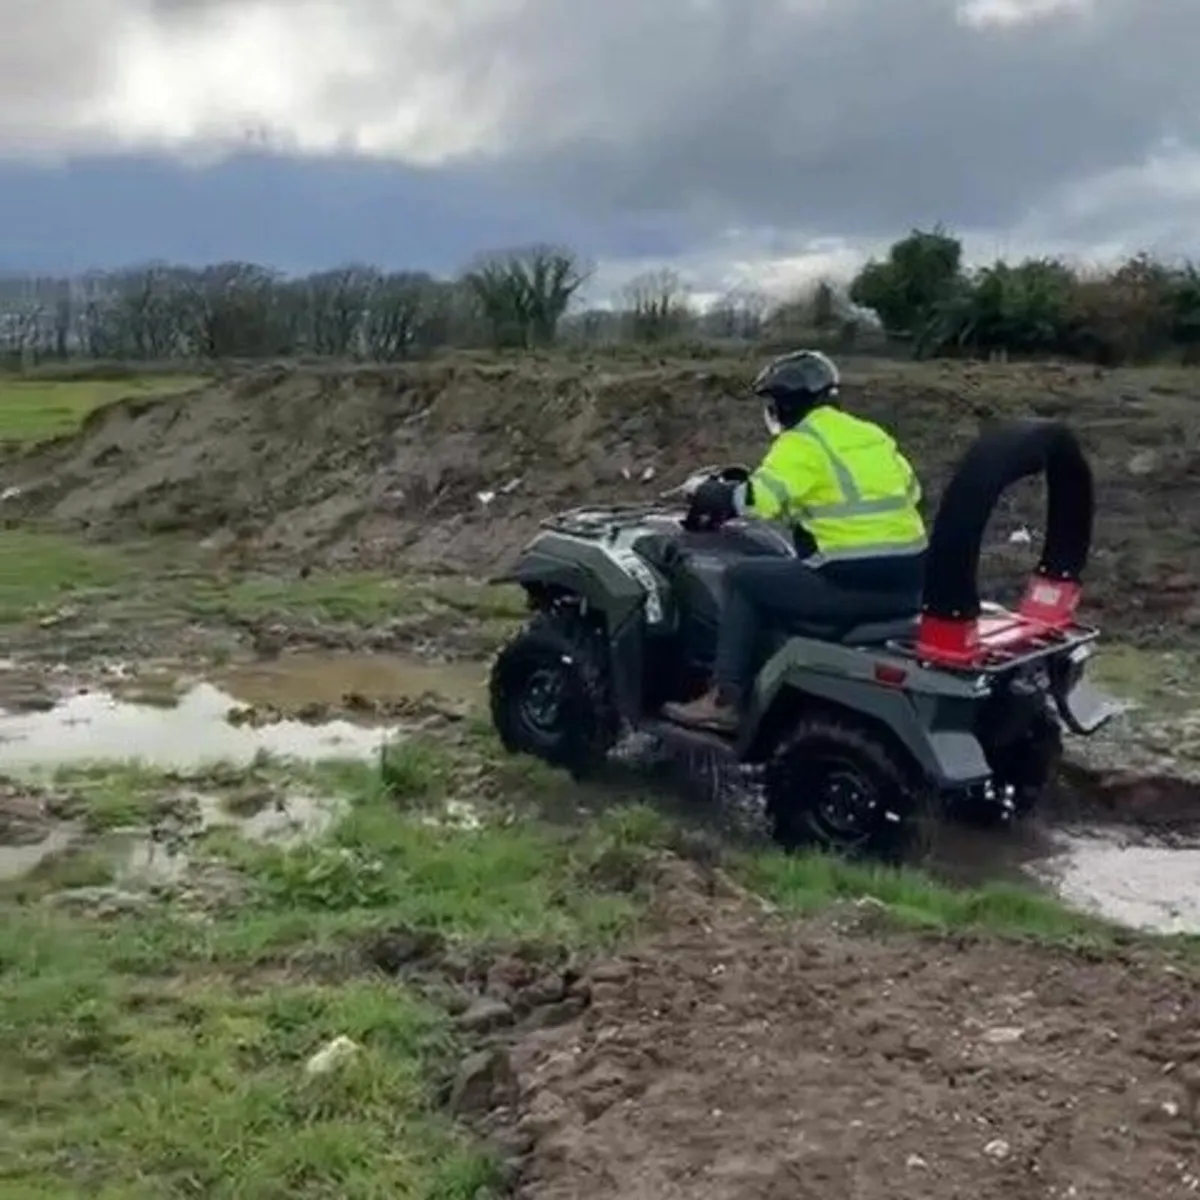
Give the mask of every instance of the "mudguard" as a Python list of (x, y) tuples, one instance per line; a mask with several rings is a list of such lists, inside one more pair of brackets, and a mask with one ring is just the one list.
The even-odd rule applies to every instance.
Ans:
[(633, 720), (639, 713), (643, 688), (644, 643), (647, 623), (661, 627), (669, 617), (665, 585), (649, 566), (627, 548), (549, 531), (538, 536), (526, 547), (509, 569), (494, 577), (491, 582), (519, 584), (534, 598), (556, 592), (581, 597), (591, 613), (603, 621), (609, 641), (614, 699), (619, 712)]
[[(837, 707), (885, 728), (903, 747), (930, 784), (950, 790), (986, 781), (992, 773), (983, 748), (973, 731), (981, 703), (987, 697), (974, 680), (928, 673), (901, 659), (892, 664), (877, 656), (797, 639), (787, 644), (771, 659), (758, 678), (743, 725), (738, 754), (749, 761), (761, 761), (770, 753), (775, 714), (797, 699), (815, 700)], [(879, 682), (874, 673), (877, 664), (905, 672), (904, 687)]]
[(1081, 679), (1068, 690), (1054, 693), (1055, 705), (1065, 725), (1074, 733), (1080, 736), (1090, 736), (1097, 732), (1123, 711), (1124, 706), (1103, 692), (1086, 679)]
[(592, 611), (603, 614), (610, 629), (621, 626), (646, 603), (646, 586), (631, 575), (628, 566), (616, 562), (611, 551), (597, 543), (553, 533), (540, 534), (519, 556), (509, 569), (492, 578), (493, 583), (516, 583), (535, 595), (540, 590), (568, 592), (582, 597)]

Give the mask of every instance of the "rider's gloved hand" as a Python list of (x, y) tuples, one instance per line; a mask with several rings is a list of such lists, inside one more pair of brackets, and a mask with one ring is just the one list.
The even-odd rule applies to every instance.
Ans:
[(700, 485), (692, 499), (692, 511), (714, 526), (735, 518), (738, 514), (735, 499), (736, 485), (716, 478), (710, 478)]

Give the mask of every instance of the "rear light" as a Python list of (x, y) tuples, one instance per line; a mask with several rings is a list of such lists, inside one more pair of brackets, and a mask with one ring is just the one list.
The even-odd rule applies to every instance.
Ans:
[(886, 686), (902, 686), (908, 678), (908, 671), (898, 666), (887, 663), (875, 663), (874, 668), (874, 678), (877, 682)]

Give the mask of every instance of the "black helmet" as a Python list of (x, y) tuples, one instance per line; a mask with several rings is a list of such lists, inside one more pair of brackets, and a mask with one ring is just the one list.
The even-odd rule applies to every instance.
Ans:
[(766, 365), (753, 381), (753, 392), (764, 400), (764, 416), (769, 430), (775, 434), (796, 424), (814, 408), (834, 400), (838, 395), (840, 380), (838, 369), (831, 359), (820, 351), (800, 350), (778, 357)]

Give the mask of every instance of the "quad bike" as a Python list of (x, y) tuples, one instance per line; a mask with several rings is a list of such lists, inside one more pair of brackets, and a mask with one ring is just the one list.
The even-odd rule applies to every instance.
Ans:
[[(1061, 423), (1030, 421), (1002, 425), (981, 437), (962, 459), (943, 496), (931, 530), (922, 603), (857, 595), (840, 620), (764, 631), (761, 666), (732, 737), (688, 730), (657, 715), (667, 701), (693, 698), (708, 684), (721, 616), (724, 574), (730, 564), (748, 555), (796, 555), (791, 535), (768, 522), (734, 519), (715, 525), (692, 503), (633, 504), (577, 509), (551, 517), (498, 581), (517, 582), (527, 593), (533, 616), (499, 654), (489, 679), (492, 720), (507, 751), (537, 756), (582, 778), (595, 770), (622, 736), (632, 731), (717, 752), (759, 780), (774, 838), (786, 848), (817, 847), (850, 856), (903, 858), (925, 813), (983, 808), (1004, 820), (1033, 810), (1056, 769), (1063, 730), (1090, 736), (1117, 711), (1084, 677), (1099, 632), (1075, 619), (1090, 548), (1094, 506), (1092, 472), (1073, 433)], [(1003, 491), (1019, 479), (1045, 476), (1047, 500), (1044, 542), (1038, 564), (1015, 612), (980, 601), (976, 577), (985, 529)], [(707, 472), (675, 492), (691, 498)], [(722, 478), (744, 477), (744, 468), (728, 468)]]

